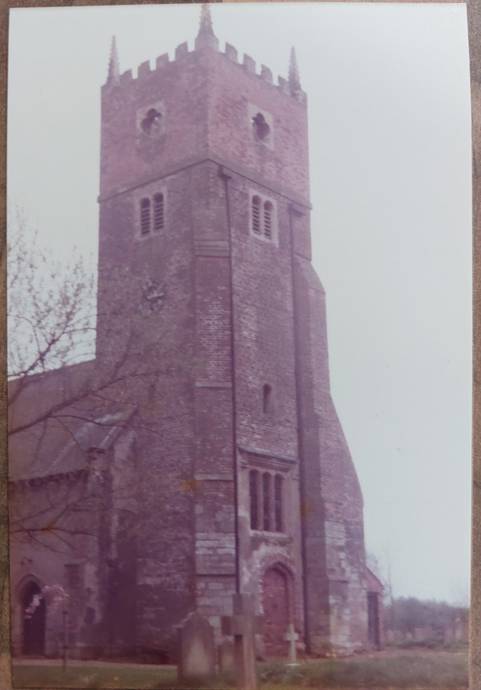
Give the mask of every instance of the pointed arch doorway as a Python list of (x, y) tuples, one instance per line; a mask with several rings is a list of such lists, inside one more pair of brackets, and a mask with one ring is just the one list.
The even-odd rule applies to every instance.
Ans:
[[(45, 600), (41, 595), (41, 590), (39, 586), (36, 582), (31, 581), (25, 585), (21, 596), (22, 618), (23, 623), (22, 646), (22, 654), (26, 655), (39, 656), (44, 655), (45, 651), (45, 643), (46, 609)], [(35, 607), (30, 616), (27, 611), (32, 604), (36, 596), (41, 597), (39, 605)]]
[(289, 574), (283, 566), (276, 565), (266, 570), (263, 579), (263, 603), (264, 621), (263, 634), (266, 656), (271, 657), (285, 657), (288, 652), (288, 644), (285, 637), (291, 618), (290, 612), (291, 604), (291, 596), (289, 578)]

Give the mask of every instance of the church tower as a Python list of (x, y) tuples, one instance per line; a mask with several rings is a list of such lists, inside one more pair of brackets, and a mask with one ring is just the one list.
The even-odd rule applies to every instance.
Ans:
[(107, 81), (102, 90), (102, 110), (97, 361), (99, 377), (107, 370), (118, 373), (116, 400), (135, 409), (136, 520), (135, 607), (131, 626), (137, 649), (167, 649), (176, 625), (193, 609), (209, 617), (219, 637), (221, 616), (232, 614), (232, 594), (238, 591), (254, 594), (257, 612), (264, 615), (263, 643), (267, 654), (284, 653), (286, 627), (293, 622), (310, 652), (363, 647), (367, 637), (367, 605), (361, 492), (348, 449), (330, 396), (324, 291), (311, 265), (307, 106), (293, 50), (287, 78), (274, 83), (271, 71), (227, 44), (221, 52), (207, 4), (203, 5), (195, 49), (179, 44), (173, 61), (166, 54), (140, 65), (135, 78), (130, 70), (120, 75), (116, 47), (113, 42)]

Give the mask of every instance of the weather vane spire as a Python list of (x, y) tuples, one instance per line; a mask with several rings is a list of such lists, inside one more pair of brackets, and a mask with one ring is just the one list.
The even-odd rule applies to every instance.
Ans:
[(209, 3), (205, 2), (201, 4), (199, 28), (195, 43), (196, 50), (203, 47), (208, 47), (218, 50), (218, 40), (214, 33), (210, 8)]
[(112, 38), (110, 54), (109, 62), (108, 71), (107, 83), (118, 84), (120, 76), (119, 67), (118, 55), (117, 50), (116, 39), (115, 34)]

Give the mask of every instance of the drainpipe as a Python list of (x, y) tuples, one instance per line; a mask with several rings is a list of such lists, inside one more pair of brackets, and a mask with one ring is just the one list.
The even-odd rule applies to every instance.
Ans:
[(229, 188), (229, 182), (231, 175), (225, 170), (223, 166), (219, 166), (218, 173), (223, 182), (226, 208), (226, 217), (228, 233), (229, 261), (230, 303), (230, 334), (231, 356), (231, 383), (232, 405), (232, 453), (234, 480), (234, 503), (235, 519), (234, 523), (235, 535), (235, 585), (237, 594), (241, 593), (240, 566), (239, 514), (238, 472), (237, 449), (237, 414), (236, 391), (236, 360), (234, 323), (234, 297), (233, 274), (233, 244), (232, 233), (231, 210)]

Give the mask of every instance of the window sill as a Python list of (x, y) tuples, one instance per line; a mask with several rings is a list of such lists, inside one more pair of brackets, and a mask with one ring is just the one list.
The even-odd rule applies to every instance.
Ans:
[(285, 541), (292, 541), (292, 536), (284, 532), (282, 532), (254, 529), (250, 529), (250, 533), (251, 537), (260, 537), (264, 539), (269, 539)]
[(135, 240), (138, 241), (142, 242), (153, 238), (158, 237), (162, 234), (163, 230), (153, 230), (146, 233), (137, 233), (135, 236)]

